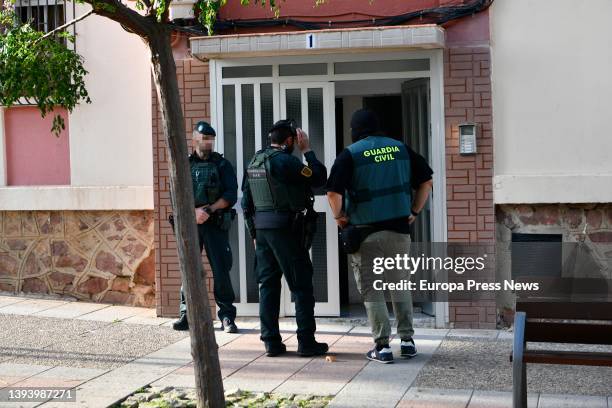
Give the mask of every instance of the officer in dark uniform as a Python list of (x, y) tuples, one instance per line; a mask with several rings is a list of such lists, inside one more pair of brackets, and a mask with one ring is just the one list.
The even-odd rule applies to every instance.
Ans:
[[(261, 339), (265, 344), (267, 356), (275, 356), (287, 352), (279, 331), (279, 317), (281, 286), (281, 277), (284, 276), (295, 299), (298, 345), (298, 354), (302, 356), (322, 355), (328, 351), (328, 344), (315, 342), (316, 323), (314, 318), (313, 267), (309, 256), (308, 215), (314, 212), (312, 208), (313, 198), (312, 188), (324, 185), (326, 180), (326, 169), (310, 149), (307, 135), (291, 121), (283, 120), (275, 123), (270, 131), (270, 146), (256, 153), (249, 165), (244, 178), (242, 206), (250, 234), (255, 243), (256, 271), (260, 288), (260, 303)], [(292, 152), (296, 145), (303, 154), (308, 164), (304, 165)]]
[[(369, 231), (369, 235), (362, 241), (357, 252), (351, 254), (351, 262), (358, 289), (363, 297), (375, 345), (366, 355), (368, 359), (383, 363), (392, 363), (393, 354), (389, 346), (391, 330), (387, 307), (383, 293), (372, 289), (374, 259), (394, 257), (398, 254), (408, 253), (410, 246), (410, 227), (425, 204), (432, 187), (432, 171), (425, 159), (404, 144), (381, 133), (377, 116), (372, 111), (362, 109), (355, 112), (351, 121), (353, 143), (339, 154), (331, 170), (327, 186), (327, 195), (337, 224), (343, 229), (350, 225), (354, 230)], [(417, 352), (413, 338), (413, 322), (412, 299), (409, 291), (391, 291), (393, 308), (397, 324), (397, 333), (401, 340), (400, 347), (402, 358), (412, 358)]]
[[(195, 204), (195, 216), (198, 227), (200, 253), (204, 247), (212, 269), (214, 282), (214, 295), (218, 308), (218, 317), (222, 324), (222, 329), (229, 333), (236, 333), (238, 330), (234, 322), (236, 315), (236, 309), (233, 304), (235, 297), (229, 274), (232, 264), (232, 255), (229, 243), (228, 231), (236, 212), (231, 208), (237, 202), (237, 180), (232, 164), (220, 154), (213, 151), (216, 132), (207, 122), (199, 121), (192, 135), (193, 152), (189, 157)], [(181, 286), (180, 318), (173, 325), (174, 330), (188, 330), (188, 326), (185, 297)]]

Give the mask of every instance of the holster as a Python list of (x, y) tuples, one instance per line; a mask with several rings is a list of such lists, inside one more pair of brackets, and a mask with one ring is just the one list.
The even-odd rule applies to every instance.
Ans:
[(232, 208), (228, 210), (221, 210), (214, 213), (214, 221), (217, 226), (222, 230), (226, 231), (230, 229), (232, 222), (236, 216), (236, 210)]
[(299, 244), (307, 250), (311, 248), (316, 231), (318, 214), (313, 208), (308, 208), (305, 213), (302, 212), (298, 212), (293, 215), (291, 227), (292, 231), (300, 240)]
[(312, 246), (313, 241), (317, 230), (317, 221), (319, 214), (312, 208), (308, 208), (306, 213), (304, 217), (304, 244), (306, 249), (309, 250)]

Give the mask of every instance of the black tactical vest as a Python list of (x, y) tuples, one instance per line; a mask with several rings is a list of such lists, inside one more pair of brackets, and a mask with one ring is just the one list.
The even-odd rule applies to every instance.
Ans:
[(270, 169), (270, 160), (280, 154), (284, 154), (280, 150), (272, 148), (267, 148), (257, 152), (249, 164), (247, 170), (250, 189), (256, 211), (278, 211), (295, 212), (302, 211), (307, 208), (310, 196), (308, 187), (302, 183), (288, 183), (282, 182), (274, 178)]
[(219, 165), (222, 158), (218, 153), (213, 152), (208, 160), (200, 160), (195, 153), (190, 156), (190, 164), (193, 188), (194, 198), (196, 207), (212, 204), (220, 198), (222, 194), (222, 187), (219, 170)]

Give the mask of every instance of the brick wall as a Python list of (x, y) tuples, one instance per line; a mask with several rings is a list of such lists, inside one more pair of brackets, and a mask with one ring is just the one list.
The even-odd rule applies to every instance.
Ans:
[[(475, 47), (451, 48), (444, 51), (444, 77), (446, 145), (447, 208), (448, 242), (482, 243), (493, 242), (495, 229), (493, 195), (492, 190), (493, 156), (490, 65), (490, 47)], [(455, 327), (466, 328), (494, 328), (496, 324), (496, 306), (495, 299), (476, 302), (451, 302), (449, 306), (450, 321)], [(463, 122), (473, 122), (479, 125), (478, 154), (470, 156), (459, 156), (458, 124)]]
[[(156, 279), (156, 291), (157, 315), (166, 317), (177, 316), (179, 304), (179, 292), (181, 284), (181, 280), (175, 239), (171, 228), (167, 221), (168, 215), (172, 212), (170, 200), (169, 182), (167, 161), (167, 147), (162, 133), (161, 116), (153, 82), (152, 88), (153, 92), (152, 98), (153, 108), (153, 143), (155, 214)], [(177, 75), (185, 121), (186, 138), (189, 146), (191, 142), (191, 134), (195, 124), (201, 120), (210, 120), (210, 93), (208, 81), (208, 64), (195, 60), (177, 60)], [(204, 269), (207, 276), (207, 282), (209, 290), (209, 301), (211, 305), (211, 312), (216, 318), (216, 312), (212, 290), (212, 273), (204, 252), (203, 255)]]

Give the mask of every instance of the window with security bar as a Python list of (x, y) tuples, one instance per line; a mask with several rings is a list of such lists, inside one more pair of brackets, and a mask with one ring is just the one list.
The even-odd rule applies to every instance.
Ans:
[[(36, 30), (47, 33), (63, 25), (67, 22), (67, 14), (71, 19), (75, 12), (75, 3), (62, 0), (15, 0), (15, 13), (18, 23), (24, 24), (28, 23)], [(74, 36), (74, 26), (70, 26), (65, 30)], [(74, 43), (70, 43), (70, 47), (74, 49)], [(61, 41), (65, 44), (65, 39)]]

